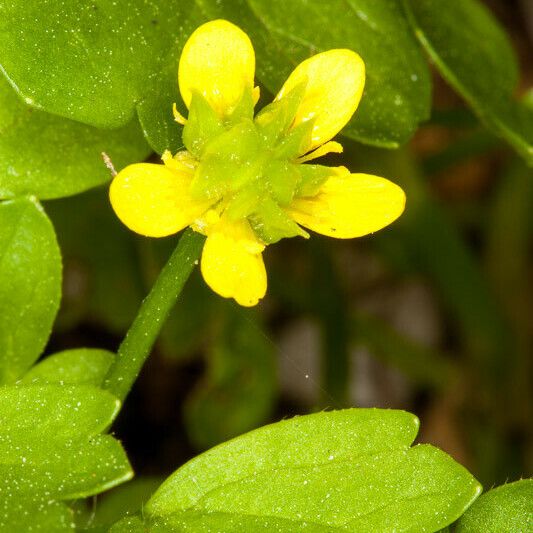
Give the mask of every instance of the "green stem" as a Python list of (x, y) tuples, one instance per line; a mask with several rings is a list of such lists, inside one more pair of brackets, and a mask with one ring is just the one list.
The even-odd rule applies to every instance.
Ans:
[(188, 230), (183, 235), (167, 263), (162, 270), (148, 295), (142, 303), (138, 313), (119, 348), (116, 359), (109, 371), (104, 382), (104, 388), (108, 390), (123, 401), (134, 383), (158, 336), (170, 311), (177, 300), (199, 257), (205, 237)]

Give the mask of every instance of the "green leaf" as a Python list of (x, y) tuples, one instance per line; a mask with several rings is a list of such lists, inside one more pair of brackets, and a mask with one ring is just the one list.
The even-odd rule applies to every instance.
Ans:
[(486, 7), (476, 0), (464, 0), (460, 2), (449, 2), (445, 6), (438, 0), (403, 0), (411, 23), (417, 37), (443, 76), (466, 101), (483, 122), (498, 135), (511, 144), (529, 163), (533, 165), (533, 111), (512, 99), (518, 80), (518, 70), (517, 61), (508, 37)]
[(60, 502), (53, 500), (39, 500), (35, 501), (28, 497), (22, 497), (17, 494), (12, 495), (1, 495), (0, 500), (0, 533), (28, 532), (43, 533), (69, 533), (75, 531), (74, 527), (73, 512), (68, 506)]
[(513, 533), (531, 531), (533, 524), (533, 479), (526, 479), (501, 486), (491, 490), (481, 496), (475, 503), (459, 520), (455, 529), (456, 533)]
[(115, 357), (113, 353), (105, 350), (85, 348), (62, 351), (49, 356), (41, 362), (30, 369), (24, 376), (20, 383), (27, 384), (37, 384), (53, 383), (78, 384), (100, 386)]
[(222, 331), (211, 346), (207, 359), (208, 370), (206, 375), (196, 387), (185, 406), (186, 423), (192, 442), (201, 449), (205, 449), (264, 424), (272, 410), (275, 397), (276, 383), (275, 363), (272, 344), (261, 328), (249, 313), (232, 305), (227, 305), (223, 316), (224, 322)]
[(14, 382), (38, 358), (48, 338), (59, 305), (61, 288), (61, 258), (53, 227), (39, 204), (29, 199), (20, 199), (0, 203), (0, 317), (0, 384)]
[(427, 65), (417, 47), (399, 3), (394, 0), (331, 0), (327, 2), (309, 2), (305, 0), (238, 0), (234, 1), (196, 0), (209, 16), (226, 18), (242, 27), (250, 36), (256, 50), (257, 77), (273, 94), (277, 93), (294, 66), (311, 55), (333, 48), (349, 48), (359, 53), (365, 62), (367, 75), (365, 92), (359, 108), (343, 134), (365, 143), (392, 148), (407, 141), (420, 123), (429, 117), (430, 103), (430, 83)]
[(281, 533), (293, 533), (297, 531), (304, 531), (308, 533), (329, 533), (346, 530), (328, 526), (324, 526), (304, 520), (298, 522), (293, 520), (267, 516), (259, 516), (213, 511), (206, 512), (194, 511), (185, 511), (176, 515), (172, 515), (156, 522), (149, 529), (150, 533), (170, 533), (178, 531), (185, 533), (211, 533), (215, 531), (224, 531), (224, 533), (236, 533), (262, 531), (275, 531)]
[(135, 104), (141, 100), (149, 83), (167, 63), (181, 25), (187, 16), (187, 3), (155, 2), (130, 2), (123, 0), (110, 3), (93, 2), (51, 1), (30, 3), (20, 0), (3, 4), (0, 25), (0, 61), (2, 69), (15, 88), (28, 103), (38, 108), (99, 127), (117, 127), (127, 124), (133, 117)]
[[(68, 514), (57, 502), (95, 494), (121, 483), (132, 476), (131, 468), (120, 444), (112, 436), (98, 434), (108, 427), (116, 415), (120, 405), (117, 399), (107, 392), (92, 387), (82, 386), (32, 385), (0, 388), (0, 419), (2, 427), (2, 436), (0, 443), (0, 531), (4, 532), (23, 531), (30, 512), (35, 524), (35, 531), (56, 531), (41, 524), (61, 519), (64, 523)], [(68, 530), (68, 523), (61, 529), (58, 524), (57, 531)]]
[(299, 417), (264, 427), (212, 449), (183, 466), (162, 485), (146, 506), (145, 515), (155, 526), (152, 531), (176, 530), (191, 531), (232, 531), (255, 530), (260, 527), (282, 531), (328, 531), (379, 531), (404, 530), (434, 531), (450, 523), (463, 513), (480, 492), (480, 485), (466, 470), (441, 451), (428, 445), (410, 446), (417, 433), (418, 421), (412, 414), (401, 411), (369, 409), (350, 409)]
[(102, 159), (102, 152), (107, 153), (118, 169), (130, 163), (144, 159), (150, 152), (137, 121), (132, 121), (120, 130), (104, 131), (34, 109), (24, 104), (1, 75), (0, 78), (0, 199), (32, 194), (42, 199), (69, 196), (106, 182), (112, 177)]

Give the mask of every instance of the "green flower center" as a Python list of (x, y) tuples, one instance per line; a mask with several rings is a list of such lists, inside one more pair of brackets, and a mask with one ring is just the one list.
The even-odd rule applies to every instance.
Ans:
[(191, 186), (191, 193), (194, 199), (212, 201), (227, 218), (235, 221), (247, 218), (256, 234), (266, 245), (284, 238), (307, 234), (288, 216), (285, 210), (296, 197), (315, 195), (331, 172), (327, 167), (299, 163), (298, 158), (306, 152), (311, 143), (313, 121), (309, 120), (291, 128), (304, 91), (304, 85), (300, 85), (281, 99), (267, 106), (254, 118), (252, 93), (251, 88), (245, 91), (239, 103), (228, 117), (221, 119), (200, 93), (193, 93), (188, 120), (183, 132), (183, 139), (186, 149), (199, 161)]

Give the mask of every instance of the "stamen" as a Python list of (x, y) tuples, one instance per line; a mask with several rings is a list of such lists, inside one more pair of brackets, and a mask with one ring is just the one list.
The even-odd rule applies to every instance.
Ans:
[(172, 107), (174, 119), (178, 124), (185, 125), (187, 122), (187, 120), (177, 109), (176, 103), (173, 103), (173, 109)]

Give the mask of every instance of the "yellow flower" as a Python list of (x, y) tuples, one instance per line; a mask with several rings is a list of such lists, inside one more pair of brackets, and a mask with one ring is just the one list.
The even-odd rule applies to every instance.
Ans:
[(363, 61), (354, 51), (343, 49), (330, 50), (310, 57), (295, 68), (272, 103), (253, 118), (259, 91), (254, 85), (255, 54), (248, 36), (236, 26), (224, 20), (215, 20), (199, 27), (185, 44), (179, 64), (179, 90), (190, 112), (187, 120), (174, 109), (175, 120), (184, 125), (183, 139), (186, 149), (174, 155), (164, 152), (162, 165), (143, 163), (128, 166), (115, 177), (110, 187), (110, 199), (115, 212), (125, 225), (140, 234), (155, 237), (171, 235), (188, 226), (207, 236), (201, 259), (201, 270), (206, 283), (221, 296), (234, 299), (243, 306), (254, 306), (266, 293), (267, 279), (262, 253), (267, 245), (287, 237), (308, 235), (302, 227), (325, 235), (346, 239), (373, 233), (391, 223), (404, 211), (405, 196), (401, 188), (384, 178), (365, 174), (352, 174), (344, 167), (331, 168), (307, 162), (331, 152), (342, 152), (341, 144), (331, 140), (348, 122), (358, 106), (364, 88), (365, 70)]

